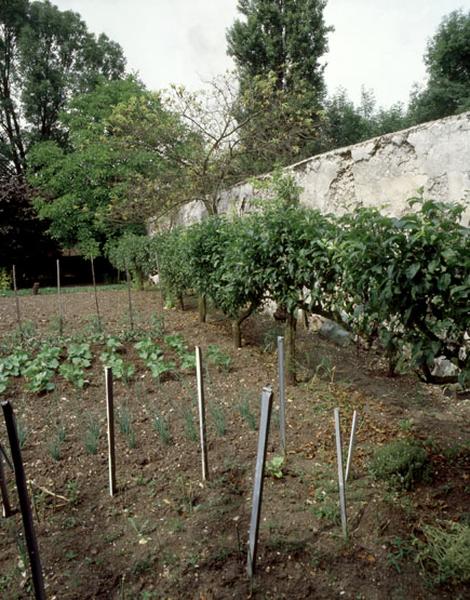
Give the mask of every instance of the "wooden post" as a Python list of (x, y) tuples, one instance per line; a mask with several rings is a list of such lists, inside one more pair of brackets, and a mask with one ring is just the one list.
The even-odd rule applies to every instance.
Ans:
[(357, 412), (358, 411), (354, 410), (352, 420), (351, 431), (349, 443), (348, 452), (347, 462), (345, 474), (345, 482), (347, 483), (349, 475), (354, 447), (355, 439)]
[(132, 305), (131, 288), (131, 283), (130, 274), (128, 269), (126, 266), (126, 277), (128, 293), (129, 316), (130, 321), (131, 331), (135, 330), (134, 329), (133, 309)]
[(11, 506), (9, 500), (7, 484), (6, 480), (5, 473), (3, 466), (3, 460), (4, 450), (0, 443), (0, 490), (2, 498), (2, 513), (4, 518), (8, 518), (12, 514)]
[(90, 259), (91, 262), (92, 280), (94, 290), (94, 294), (96, 309), (98, 325), (99, 332), (103, 331), (102, 330), (100, 313), (99, 306), (97, 290), (95, 273), (94, 264), (94, 260), (92, 256)]
[(264, 472), (268, 437), (273, 395), (271, 387), (263, 388), (261, 396), (261, 412), (255, 473), (252, 503), (252, 508), (249, 535), (247, 565), (247, 571), (250, 578), (253, 578), (256, 565), (256, 557), (259, 526), (261, 510), (264, 478)]
[(348, 535), (346, 505), (346, 500), (344, 476), (342, 450), (342, 446), (340, 422), (339, 408), (334, 408), (335, 432), (336, 441), (337, 463), (338, 471), (339, 493), (340, 503), (341, 521), (344, 539), (347, 539)]
[(12, 268), (13, 279), (14, 293), (15, 297), (16, 311), (18, 327), (21, 335), (22, 335), (22, 325), (20, 307), (18, 292), (17, 284), (16, 271), (16, 267), (14, 264)]
[(108, 443), (108, 457), (109, 479), (109, 488), (111, 497), (115, 495), (116, 491), (116, 480), (115, 457), (115, 445), (114, 422), (113, 382), (112, 368), (108, 367), (105, 367), (105, 381), (106, 395), (107, 417)]
[(32, 579), (36, 600), (46, 600), (42, 569), (37, 541), (35, 533), (25, 474), (23, 465), (13, 409), (9, 401), (4, 401), (2, 405), (3, 412), (9, 440), (20, 506), (23, 522), (26, 543), (31, 567)]
[(62, 336), (63, 332), (63, 315), (62, 308), (61, 293), (60, 270), (60, 263), (59, 259), (56, 260), (57, 282), (57, 294), (58, 302), (59, 324), (59, 335)]
[(205, 401), (204, 394), (204, 389), (202, 365), (202, 356), (200, 347), (196, 346), (195, 350), (196, 364), (197, 389), (198, 397), (198, 402), (200, 437), (202, 471), (202, 480), (205, 481), (209, 478), (208, 467), (208, 463), (206, 439)]
[(279, 416), (280, 436), (282, 452), (285, 456), (286, 452), (286, 435), (285, 412), (285, 368), (284, 345), (284, 340), (283, 336), (278, 336), (277, 340), (278, 356), (278, 370), (279, 392)]

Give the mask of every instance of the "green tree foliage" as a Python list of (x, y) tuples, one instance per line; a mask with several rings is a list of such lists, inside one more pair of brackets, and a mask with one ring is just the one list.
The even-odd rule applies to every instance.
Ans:
[(466, 13), (460, 10), (451, 13), (443, 19), (435, 35), (430, 41), (424, 58), (427, 69), (428, 79), (426, 87), (422, 90), (415, 90), (411, 97), (410, 110), (414, 122), (421, 122), (439, 118), (465, 111), (470, 109), (470, 12)]
[(132, 233), (126, 233), (118, 239), (110, 241), (106, 249), (107, 256), (113, 266), (118, 270), (124, 272), (128, 271), (133, 278), (136, 285), (139, 289), (143, 289), (145, 278), (157, 271), (156, 257), (154, 251), (151, 238), (145, 235), (140, 235)]
[(48, 1), (31, 3), (27, 0), (1, 0), (0, 9), (1, 36), (0, 43), (0, 112), (1, 138), (16, 173), (21, 176), (24, 172), (26, 155), (29, 145), (36, 140), (56, 140), (64, 143), (64, 131), (58, 126), (58, 117), (66, 102), (76, 93), (88, 91), (95, 86), (98, 78), (116, 79), (123, 75), (125, 63), (121, 48), (102, 34), (97, 37), (89, 32), (78, 14), (68, 11), (61, 11)]
[(128, 169), (135, 174), (130, 182), (126, 180), (119, 186), (115, 186), (114, 202), (111, 211), (114, 218), (133, 222), (148, 218), (156, 219), (169, 213), (182, 204), (198, 198), (203, 198), (210, 205), (211, 182), (206, 179), (219, 178), (225, 182), (221, 164), (214, 165), (204, 143), (203, 135), (189, 124), (185, 114), (179, 111), (160, 94), (147, 92), (134, 97), (116, 106), (107, 121), (108, 138), (107, 142), (120, 157), (120, 161), (126, 161)]
[(239, 71), (242, 85), (256, 76), (267, 76), (273, 72), (276, 76), (276, 85), (278, 89), (291, 90), (296, 88), (298, 82), (307, 82), (311, 92), (311, 99), (321, 99), (325, 89), (323, 77), (324, 66), (319, 61), (328, 49), (327, 35), (333, 27), (327, 27), (324, 21), (323, 13), (327, 0), (279, 0), (275, 2), (271, 0), (239, 0), (238, 9), (245, 19), (236, 21), (227, 32), (228, 54), (234, 58)]
[(326, 151), (336, 148), (358, 143), (367, 139), (406, 128), (412, 124), (403, 105), (399, 103), (393, 105), (388, 109), (376, 107), (374, 96), (370, 90), (362, 89), (360, 105), (355, 105), (353, 101), (349, 99), (345, 88), (340, 88), (325, 101), (325, 117), (321, 127), (322, 133), (320, 142), (322, 151)]
[[(119, 235), (130, 227), (127, 223), (110, 219), (110, 212), (114, 197), (123, 181), (129, 181), (136, 171), (135, 165), (126, 160), (109, 140), (113, 136), (108, 127), (108, 121), (115, 107), (121, 102), (128, 102), (133, 98), (144, 93), (142, 86), (132, 78), (102, 83), (92, 92), (78, 96), (71, 101), (62, 115), (61, 122), (69, 133), (69, 141), (65, 150), (55, 141), (40, 142), (31, 149), (29, 158), (31, 166), (29, 181), (40, 192), (35, 201), (40, 217), (49, 221), (49, 234), (66, 247), (78, 246), (87, 253), (89, 248)], [(131, 225), (138, 232), (143, 232), (143, 216), (138, 222)]]
[[(114, 79), (122, 77), (125, 63), (121, 48), (104, 35), (96, 36), (88, 31), (85, 24), (76, 13), (60, 10), (49, 2), (30, 2), (26, 0), (0, 0), (0, 193), (4, 210), (8, 198), (8, 210), (1, 211), (2, 221), (0, 225), (6, 236), (2, 238), (8, 251), (2, 255), (2, 260), (19, 263), (27, 263), (33, 272), (36, 268), (30, 257), (38, 256), (40, 248), (54, 249), (52, 244), (44, 238), (45, 225), (38, 224), (34, 210), (31, 206), (31, 193), (25, 182), (28, 154), (32, 145), (39, 140), (52, 140), (64, 147), (67, 143), (67, 128), (59, 120), (59, 113), (74, 94), (91, 90), (101, 78)], [(14, 188), (21, 190), (17, 201), (12, 200), (10, 192)], [(8, 221), (2, 220), (8, 213)], [(26, 197), (23, 190), (28, 190)]]
[(328, 49), (327, 37), (332, 28), (325, 25), (323, 11), (326, 4), (325, 0), (281, 0), (274, 2), (267, 0), (239, 0), (238, 9), (245, 19), (238, 19), (227, 32), (228, 54), (234, 58), (238, 71), (241, 92), (239, 121), (249, 118), (249, 126), (240, 131), (241, 141), (245, 148), (244, 168), (250, 173), (258, 173), (272, 169), (276, 163), (284, 165), (304, 158), (316, 150), (318, 137), (318, 125), (321, 118), (321, 105), (326, 90), (323, 77), (324, 65), (319, 61)]
[(174, 296), (181, 296), (190, 288), (206, 296), (232, 320), (235, 345), (241, 344), (240, 327), (246, 317), (267, 299), (273, 300), (286, 310), (286, 355), (289, 380), (295, 383), (295, 319), (297, 309), (302, 308), (341, 322), (355, 334), (384, 350), (388, 358), (391, 375), (402, 368), (417, 367), (426, 381), (444, 382), (432, 374), (435, 357), (446, 356), (459, 369), (462, 384), (470, 374), (468, 295), (470, 291), (470, 258), (469, 229), (460, 224), (463, 207), (418, 199), (410, 201), (410, 211), (397, 220), (374, 209), (360, 207), (341, 217), (326, 215), (298, 205), (298, 190), (291, 179), (275, 176), (273, 188), (255, 212), (243, 218), (214, 217), (185, 229), (177, 229), (158, 238), (160, 272)]

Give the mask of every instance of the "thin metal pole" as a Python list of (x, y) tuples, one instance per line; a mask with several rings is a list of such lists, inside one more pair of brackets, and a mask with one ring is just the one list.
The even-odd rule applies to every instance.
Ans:
[(207, 447), (206, 440), (206, 430), (205, 407), (204, 388), (202, 364), (202, 355), (200, 347), (196, 346), (195, 350), (196, 366), (197, 389), (198, 399), (199, 424), (200, 432), (201, 459), (202, 467), (202, 480), (205, 481), (209, 478), (208, 467)]
[(341, 523), (344, 536), (346, 540), (348, 536), (347, 522), (346, 503), (346, 499), (344, 477), (341, 434), (339, 409), (335, 407), (334, 412), (336, 445), (338, 471), (339, 493), (340, 501)]
[(25, 474), (23, 465), (13, 409), (9, 401), (4, 401), (2, 405), (4, 417), (9, 439), (10, 447), (14, 469), (19, 502), (22, 516), (26, 542), (30, 562), (32, 577), (36, 600), (45, 600), (46, 596), (44, 586), (43, 575), (37, 541), (35, 533)]
[(285, 366), (284, 343), (284, 336), (277, 336), (278, 360), (278, 369), (279, 391), (279, 416), (280, 436), (282, 452), (285, 456), (286, 450), (286, 435), (285, 412)]
[(105, 380), (106, 396), (107, 418), (108, 442), (108, 457), (109, 479), (109, 489), (111, 498), (116, 492), (116, 479), (115, 456), (115, 443), (114, 420), (113, 384), (113, 380), (112, 369), (109, 367), (105, 367)]
[(352, 459), (355, 441), (356, 424), (357, 418), (357, 412), (358, 411), (354, 410), (352, 420), (351, 430), (348, 451), (347, 462), (345, 474), (345, 482), (349, 481), (348, 480)]
[(11, 506), (9, 500), (7, 484), (6, 480), (5, 473), (3, 466), (3, 457), (4, 451), (0, 443), (0, 488), (2, 499), (2, 513), (4, 518), (8, 518), (12, 513)]
[(95, 272), (94, 264), (94, 260), (93, 257), (89, 260), (91, 261), (92, 281), (93, 284), (95, 301), (98, 324), (98, 327), (100, 332), (102, 331), (101, 320), (99, 306), (97, 290)]
[(63, 332), (63, 316), (62, 307), (61, 294), (60, 271), (60, 263), (59, 259), (56, 260), (57, 288), (58, 305), (59, 319), (59, 335), (62, 336)]
[(131, 283), (130, 274), (128, 269), (126, 266), (126, 277), (128, 292), (128, 296), (129, 314), (131, 330), (132, 332), (134, 329), (133, 309), (132, 305), (131, 288)]
[(269, 386), (263, 388), (261, 396), (261, 411), (256, 464), (253, 493), (253, 500), (250, 524), (248, 547), (247, 567), (247, 571), (250, 578), (254, 576), (256, 565), (256, 558), (260, 517), (262, 501), (265, 463), (270, 420), (273, 396), (272, 388)]
[(19, 299), (18, 293), (16, 273), (16, 267), (14, 264), (12, 268), (13, 282), (15, 299), (17, 320), (20, 333), (22, 334), (22, 324)]

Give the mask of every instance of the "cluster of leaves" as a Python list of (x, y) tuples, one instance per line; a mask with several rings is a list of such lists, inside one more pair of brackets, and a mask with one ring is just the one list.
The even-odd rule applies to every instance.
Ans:
[(92, 355), (89, 343), (84, 342), (82, 343), (71, 343), (67, 348), (67, 361), (62, 363), (59, 368), (59, 373), (68, 381), (77, 388), (83, 388), (87, 382), (84, 370), (90, 368), (92, 363)]
[(391, 374), (405, 363), (420, 368), (427, 382), (433, 380), (434, 359), (442, 355), (453, 361), (460, 370), (462, 382), (469, 373), (468, 332), (470, 328), (467, 300), (470, 287), (469, 229), (459, 223), (464, 207), (417, 198), (410, 201), (410, 210), (399, 219), (384, 215), (375, 209), (359, 207), (339, 218), (297, 205), (298, 191), (283, 178), (274, 182), (274, 196), (257, 211), (244, 217), (213, 217), (184, 229), (176, 229), (158, 236), (156, 242), (160, 248), (160, 273), (164, 287), (179, 297), (191, 288), (208, 297), (232, 320), (235, 346), (241, 345), (240, 325), (249, 314), (269, 298), (285, 309), (292, 346), (295, 332), (294, 313), (300, 307), (343, 323), (352, 331), (371, 343), (378, 343), (386, 350)]
[(125, 362), (120, 353), (123, 348), (119, 339), (113, 336), (109, 336), (106, 341), (105, 346), (105, 350), (101, 353), (100, 358), (101, 362), (106, 366), (111, 368), (115, 379), (121, 379), (128, 381), (132, 378), (135, 372), (135, 368), (133, 364)]
[(31, 391), (36, 393), (53, 391), (55, 388), (54, 377), (59, 367), (60, 361), (60, 357), (62, 350), (60, 347), (44, 346), (29, 363), (22, 372), (26, 380), (26, 387)]
[(10, 377), (20, 377), (23, 373), (29, 361), (29, 354), (20, 349), (18, 349), (13, 353), (5, 357), (0, 358), (0, 394), (7, 390)]
[(163, 356), (164, 354), (162, 348), (153, 342), (152, 338), (144, 338), (144, 339), (136, 343), (135, 346), (139, 356), (144, 362), (154, 378), (158, 381), (160, 381), (163, 375), (172, 371), (175, 369), (174, 363), (164, 360)]

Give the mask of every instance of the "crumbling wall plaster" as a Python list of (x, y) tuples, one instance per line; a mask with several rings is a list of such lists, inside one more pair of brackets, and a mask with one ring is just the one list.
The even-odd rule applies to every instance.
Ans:
[[(302, 189), (301, 203), (327, 212), (342, 213), (355, 204), (380, 207), (386, 213), (398, 215), (408, 208), (407, 200), (417, 195), (418, 190), (422, 188), (424, 197), (449, 202), (458, 201), (466, 204), (465, 222), (470, 222), (470, 112), (467, 112), (368, 140), (364, 142), (318, 155), (286, 168), (286, 172), (291, 172)], [(251, 184), (243, 183), (221, 193), (219, 204), (219, 213), (233, 211), (241, 215), (250, 209), (251, 201), (256, 194)], [(189, 223), (202, 218), (206, 214), (201, 202), (193, 202), (183, 208), (176, 219), (181, 223)]]

